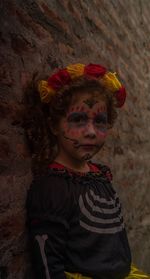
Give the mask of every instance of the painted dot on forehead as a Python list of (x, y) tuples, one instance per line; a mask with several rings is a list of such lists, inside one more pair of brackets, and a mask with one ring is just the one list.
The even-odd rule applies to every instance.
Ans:
[(69, 112), (81, 112), (85, 110), (83, 106), (82, 105), (80, 106), (74, 106), (70, 108)]
[(73, 109), (73, 111), (79, 111), (79, 106), (74, 106)]
[(67, 114), (67, 115), (71, 113), (76, 111), (76, 107), (75, 106), (71, 106), (69, 109), (68, 113)]
[(97, 108), (97, 112), (102, 112), (107, 110), (106, 106), (105, 105), (101, 105)]

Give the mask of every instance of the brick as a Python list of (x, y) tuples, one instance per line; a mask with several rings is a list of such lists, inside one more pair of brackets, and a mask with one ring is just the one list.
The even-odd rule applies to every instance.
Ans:
[(149, 61), (150, 45), (149, 41), (150, 21), (149, 13), (150, 7), (150, 1), (137, 1), (131, 0), (125, 1), (117, 0), (107, 1), (103, 0), (87, 1), (52, 1), (14, 1), (9, 0), (2, 3), (1, 23), (0, 70), (1, 90), (0, 115), (1, 119), (0, 128), (0, 150), (1, 154), (0, 169), (1, 176), (0, 211), (1, 232), (0, 263), (0, 277), (10, 279), (33, 278), (29, 261), (29, 256), (26, 252), (27, 247), (25, 243), (25, 217), (24, 208), (26, 193), (31, 180), (31, 156), (29, 152), (23, 129), (23, 117), (26, 110), (25, 98), (31, 81), (34, 76), (48, 77), (51, 71), (75, 62), (88, 63), (101, 63), (110, 69), (117, 72), (127, 89), (127, 104), (119, 111), (117, 122), (100, 154), (95, 157), (96, 162), (103, 162), (112, 168), (115, 186), (121, 197), (131, 245), (132, 249), (134, 262), (146, 271), (150, 272), (149, 260), (150, 256), (149, 249), (150, 242), (148, 236), (149, 224), (146, 217), (150, 210), (149, 197), (149, 178), (150, 144), (149, 137), (150, 133), (149, 122), (150, 113), (149, 102), (149, 91), (150, 87), (149, 78), (150, 65)]

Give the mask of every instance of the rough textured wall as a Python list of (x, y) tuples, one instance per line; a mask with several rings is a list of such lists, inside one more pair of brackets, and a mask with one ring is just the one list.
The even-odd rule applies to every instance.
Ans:
[(126, 85), (128, 93), (128, 98), (125, 106), (120, 112), (119, 118), (101, 155), (97, 156), (97, 160), (106, 162), (112, 167), (114, 175), (114, 181), (122, 199), (134, 260), (139, 266), (150, 272), (149, 260), (150, 256), (150, 240), (148, 236), (150, 229), (150, 205), (149, 200), (150, 192), (149, 181), (150, 175), (149, 171), (150, 145), (149, 141), (150, 129), (149, 123), (150, 119), (150, 81), (149, 77), (150, 67), (149, 61), (150, 57), (150, 43), (149, 39), (150, 25), (150, 0), (95, 0), (91, 1), (85, 0), (36, 0), (5, 0), (1, 0), (0, 5), (1, 12), (0, 53), (1, 98), (0, 107), (0, 114), (2, 118), (0, 125), (0, 149), (1, 153), (0, 168), (1, 175), (0, 204), (0, 278), (32, 279), (25, 226), (25, 211), (24, 207), (27, 189), (32, 178), (30, 167), (31, 161), (23, 130), (21, 117), (24, 106), (24, 92), (36, 72), (40, 71), (47, 75), (54, 69), (73, 62), (86, 62), (101, 63), (117, 71)]

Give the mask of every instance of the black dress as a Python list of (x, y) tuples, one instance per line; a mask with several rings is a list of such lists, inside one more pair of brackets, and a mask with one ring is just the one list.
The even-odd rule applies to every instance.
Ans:
[(27, 212), (29, 232), (31, 239), (33, 262), (36, 273), (36, 279), (62, 279), (66, 278), (64, 271), (81, 273), (83, 275), (98, 279), (122, 279), (130, 273), (131, 258), (130, 250), (122, 216), (120, 203), (117, 195), (111, 184), (110, 178), (111, 176), (109, 168), (105, 166), (90, 164), (91, 170), (90, 172), (83, 174), (71, 171), (65, 168), (61, 165), (56, 163), (49, 166), (48, 174), (37, 179), (33, 182), (28, 193), (27, 202)]

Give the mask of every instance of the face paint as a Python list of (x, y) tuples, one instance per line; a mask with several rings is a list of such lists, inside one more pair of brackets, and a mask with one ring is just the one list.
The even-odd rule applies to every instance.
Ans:
[(98, 101), (91, 99), (87, 99), (83, 102), (90, 108), (92, 108), (97, 102), (98, 104)]
[(57, 138), (58, 142), (58, 157), (62, 163), (64, 159), (64, 161), (77, 162), (83, 162), (88, 160), (92, 158), (101, 148), (105, 142), (105, 138), (107, 134), (107, 108), (104, 100), (91, 100), (88, 93), (86, 97), (81, 94), (78, 99), (76, 98), (74, 102), (70, 107), (66, 115), (61, 120), (58, 127), (58, 134)]
[(106, 125), (107, 123), (107, 113), (105, 112), (101, 112), (103, 113), (99, 113), (95, 115), (95, 122), (98, 123), (102, 123)]
[(88, 117), (86, 113), (87, 112), (73, 112), (68, 116), (67, 120), (71, 127), (72, 126), (80, 126), (84, 125), (87, 121)]
[(62, 133), (64, 138), (67, 140), (68, 140), (73, 143), (73, 144), (76, 148), (80, 145), (79, 144), (78, 140), (68, 137), (64, 134), (66, 133), (64, 132)]
[(86, 161), (90, 159), (91, 157), (91, 155), (89, 154), (87, 154), (83, 156), (82, 159)]
[[(76, 129), (74, 128), (78, 129), (82, 127), (82, 128), (87, 126), (90, 120), (88, 114), (89, 113), (83, 112), (73, 112), (69, 114), (67, 118), (68, 126), (68, 131), (71, 129)], [(107, 130), (107, 113), (105, 112), (97, 112), (93, 114), (95, 115), (94, 116), (92, 120), (94, 128), (99, 130), (99, 134), (101, 133), (103, 137)], [(73, 135), (74, 133), (75, 135), (75, 130), (74, 131)]]
[(104, 136), (106, 136), (107, 130), (107, 125), (108, 121), (107, 118), (107, 114), (106, 112), (102, 112), (100, 113), (99, 113), (95, 116), (94, 121), (95, 126), (99, 131), (99, 135)]

